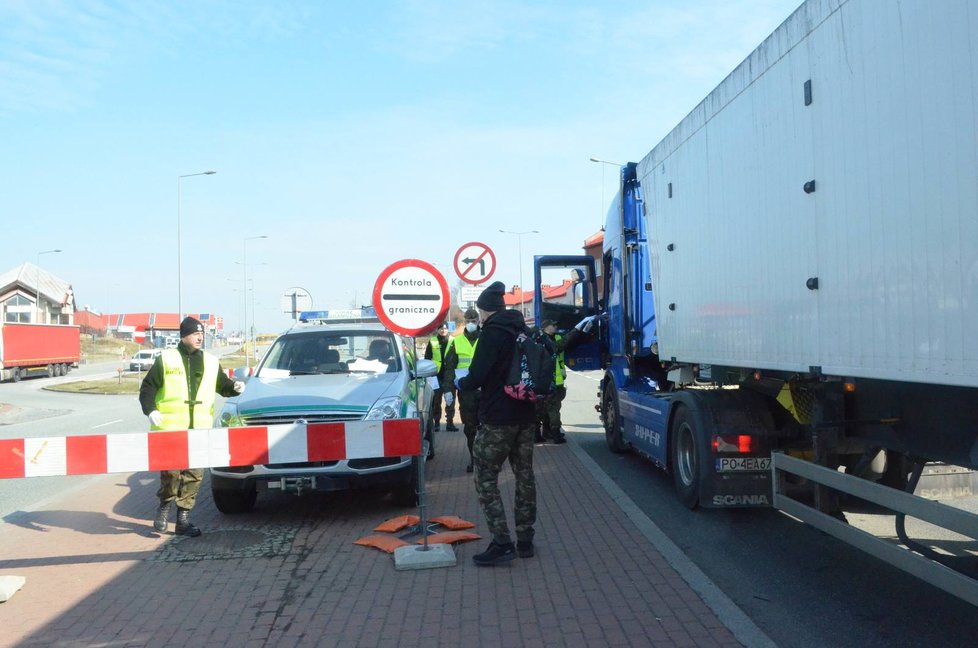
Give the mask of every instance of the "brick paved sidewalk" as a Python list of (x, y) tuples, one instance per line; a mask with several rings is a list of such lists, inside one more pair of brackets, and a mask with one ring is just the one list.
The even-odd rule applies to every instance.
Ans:
[[(715, 646), (772, 645), (708, 583), (699, 589), (725, 619), (727, 626), (688, 584), (650, 541), (656, 530), (641, 514), (612, 499), (584, 453), (570, 445), (536, 447), (535, 460), (539, 502), (536, 557), (493, 568), (475, 568), (470, 557), (484, 549), (489, 537), (466, 466), (464, 435), (442, 432), (437, 437), (437, 458), (428, 464), (429, 516), (456, 515), (475, 522), (484, 540), (455, 545), (456, 567), (396, 572), (391, 555), (352, 544), (383, 520), (415, 510), (395, 508), (387, 499), (371, 494), (262, 495), (255, 513), (225, 517), (215, 510), (205, 483), (192, 518), (206, 533), (197, 539), (156, 536), (151, 527), (157, 481), (153, 474), (108, 475), (75, 497), (34, 512), (19, 514), (0, 527), (0, 573), (26, 576), (26, 586), (0, 608), (0, 646), (166, 646), (170, 645), (305, 646)], [(504, 469), (500, 485), (512, 520), (512, 474)], [(673, 563), (682, 563), (685, 557), (667, 550)]]

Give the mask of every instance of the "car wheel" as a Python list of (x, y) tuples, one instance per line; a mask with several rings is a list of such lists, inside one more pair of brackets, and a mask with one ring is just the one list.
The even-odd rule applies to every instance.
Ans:
[(419, 503), (418, 484), (418, 469), (417, 458), (413, 458), (411, 464), (411, 477), (409, 481), (406, 485), (399, 486), (391, 491), (391, 499), (395, 506), (400, 507), (416, 507)]
[(245, 513), (253, 509), (257, 496), (257, 491), (254, 485), (251, 486), (241, 490), (219, 489), (212, 489), (212, 494), (215, 505), (218, 510), (225, 514), (236, 514)]

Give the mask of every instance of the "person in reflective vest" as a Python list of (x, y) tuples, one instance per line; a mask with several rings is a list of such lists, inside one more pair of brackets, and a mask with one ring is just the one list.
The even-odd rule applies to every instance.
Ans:
[[(470, 308), (463, 314), (465, 325), (461, 333), (453, 337), (446, 352), (444, 361), (446, 382), (453, 385), (459, 369), (467, 372), (475, 352), (481, 330), (479, 324), (479, 314), (477, 310)], [(464, 392), (457, 392), (458, 406), (469, 453), (469, 458), (466, 472), (473, 472), (472, 453), (474, 439), (479, 426), (479, 402), (480, 390)]]
[[(141, 384), (139, 398), (143, 413), (147, 416), (152, 431), (203, 429), (212, 428), (215, 395), (236, 396), (244, 390), (244, 382), (229, 379), (214, 356), (203, 351), (204, 327), (198, 319), (188, 316), (180, 324), (181, 340), (177, 347), (165, 349), (156, 359)], [(189, 521), (189, 512), (193, 508), (203, 475), (203, 470), (189, 468), (181, 470), (160, 471), (159, 506), (154, 521), (154, 528), (159, 532), (166, 531), (171, 502), (176, 502), (178, 514), (175, 529), (176, 535), (199, 536), (202, 531)]]
[[(558, 334), (556, 321), (547, 319), (543, 321), (537, 334), (537, 339), (553, 353), (556, 361), (555, 374), (555, 391), (547, 398), (537, 401), (536, 408), (538, 426), (535, 442), (544, 443), (549, 439), (552, 443), (559, 444), (567, 443), (562, 429), (560, 416), (561, 404), (566, 395), (565, 385), (566, 373), (564, 350), (581, 341), (584, 335), (580, 328), (572, 328), (565, 337)], [(580, 325), (585, 325), (586, 319)]]
[(446, 431), (457, 431), (454, 421), (455, 408), (454, 403), (454, 384), (450, 381), (446, 381), (444, 374), (445, 368), (444, 359), (450, 340), (448, 333), (448, 322), (440, 324), (435, 335), (430, 338), (426, 348), (424, 358), (434, 361), (438, 369), (437, 379), (439, 383), (438, 388), (434, 390), (431, 406), (431, 414), (429, 421), (432, 431), (439, 431), (443, 399), (445, 404)]

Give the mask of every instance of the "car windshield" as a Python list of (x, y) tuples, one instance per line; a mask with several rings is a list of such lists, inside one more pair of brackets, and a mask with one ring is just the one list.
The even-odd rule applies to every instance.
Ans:
[(360, 373), (375, 374), (401, 371), (401, 361), (395, 352), (396, 346), (391, 333), (376, 331), (333, 331), (306, 332), (283, 336), (278, 339), (269, 351), (258, 373), (298, 375)]

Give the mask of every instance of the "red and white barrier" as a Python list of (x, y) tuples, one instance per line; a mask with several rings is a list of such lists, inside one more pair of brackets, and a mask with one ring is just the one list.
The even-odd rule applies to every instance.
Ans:
[(231, 466), (421, 455), (421, 433), (419, 419), (391, 419), (380, 421), (364, 421), (185, 430), (97, 435), (0, 439), (0, 478), (8, 478), (169, 470)]

